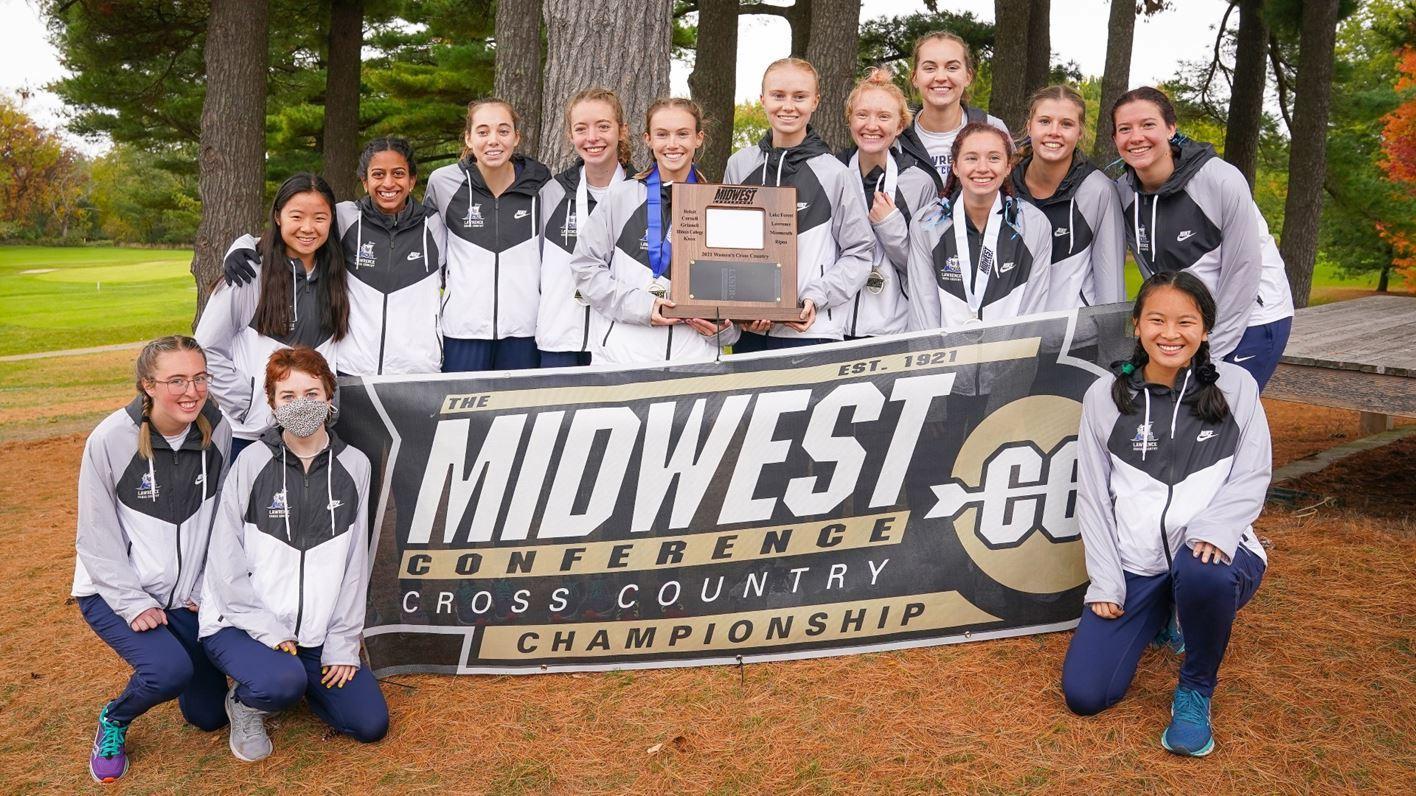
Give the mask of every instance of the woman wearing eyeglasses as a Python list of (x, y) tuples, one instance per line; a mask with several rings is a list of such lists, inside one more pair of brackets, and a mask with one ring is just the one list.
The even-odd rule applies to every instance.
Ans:
[(90, 774), (99, 782), (112, 782), (127, 772), (126, 736), (131, 722), (157, 704), (176, 698), (185, 720), (202, 730), (213, 731), (225, 726), (225, 676), (210, 663), (198, 642), (197, 604), (221, 472), (229, 457), (232, 431), (216, 407), (207, 400), (209, 379), (205, 354), (194, 338), (174, 335), (153, 340), (144, 347), (136, 362), (136, 397), (100, 423), (88, 438), (80, 470), (78, 489), (77, 558), (72, 593), (92, 630), (135, 670), (123, 692), (103, 707), (90, 759)]

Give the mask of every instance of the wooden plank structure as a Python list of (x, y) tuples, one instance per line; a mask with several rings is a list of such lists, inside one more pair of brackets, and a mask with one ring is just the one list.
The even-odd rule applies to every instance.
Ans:
[(1363, 432), (1372, 433), (1392, 428), (1392, 415), (1416, 417), (1416, 296), (1372, 296), (1297, 310), (1287, 350), (1264, 392), (1264, 396), (1296, 402), (1361, 411)]

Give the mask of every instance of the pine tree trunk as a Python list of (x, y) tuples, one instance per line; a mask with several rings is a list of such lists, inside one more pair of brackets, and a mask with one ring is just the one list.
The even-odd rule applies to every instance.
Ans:
[(820, 76), (821, 101), (812, 121), (814, 127), (833, 152), (845, 148), (851, 141), (843, 109), (855, 75), (859, 37), (860, 0), (814, 0), (811, 27), (806, 57), (817, 69)]
[(795, 0), (786, 15), (791, 28), (791, 56), (805, 58), (808, 50), (813, 14), (813, 0)]
[(1097, 136), (1093, 151), (1093, 160), (1099, 167), (1104, 167), (1116, 159), (1117, 151), (1114, 144), (1111, 108), (1115, 101), (1128, 90), (1130, 67), (1136, 17), (1136, 0), (1111, 0), (1106, 56), (1102, 84), (1100, 107), (1097, 122)]
[[(574, 158), (573, 148), (559, 128), (565, 102), (590, 79), (614, 89), (621, 96), (632, 131), (641, 131), (645, 111), (654, 99), (668, 95), (671, 21), (671, 0), (623, 0), (611, 3), (590, 3), (573, 0), (545, 0), (544, 9), (547, 43), (541, 134), (541, 157), (554, 171), (568, 166)], [(649, 156), (640, 136), (634, 135), (636, 164), (648, 164)]]
[[(540, 27), (542, 15), (542, 0), (498, 0), (495, 21), (494, 36), (496, 43), (494, 94), (510, 103), (520, 116), (521, 151), (539, 159), (541, 155), (543, 98)], [(564, 115), (558, 110), (550, 115), (550, 135), (565, 138), (560, 122)], [(589, 87), (590, 83), (581, 84), (589, 73), (576, 80), (576, 90)]]
[[(688, 79), (692, 99), (702, 107), (706, 118), (708, 139), (698, 158), (700, 165), (710, 179), (721, 179), (726, 162), (731, 153), (736, 83), (736, 60), (738, 41), (738, 0), (700, 0), (699, 5), (694, 68)], [(631, 129), (638, 131), (639, 127), (636, 120)]]
[(1323, 199), (1323, 184), (1326, 172), (1326, 141), (1331, 95), (1336, 27), (1340, 0), (1308, 0), (1303, 6), (1289, 167), (1289, 182), (1280, 249), (1286, 268), (1295, 306), (1304, 308), (1308, 304), (1317, 250), (1319, 225)]
[(258, 231), (261, 224), (265, 167), (265, 112), (268, 59), (268, 6), (266, 0), (226, 0), (212, 4), (204, 52), (206, 71), (199, 149), (199, 189), (201, 212), (191, 268), (198, 290), (197, 318), (204, 307), (212, 285), (221, 273), (222, 255), (235, 236)]
[(1268, 30), (1263, 15), (1264, 0), (1237, 0), (1240, 13), (1234, 78), (1229, 106), (1224, 158), (1243, 173), (1252, 190), (1254, 182), (1267, 73)]
[(331, 6), (328, 45), (323, 142), (323, 175), (339, 200), (353, 200), (360, 195), (360, 182), (356, 174), (359, 151), (359, 120), (361, 56), (364, 0), (333, 0)]
[(995, 51), (993, 61), (993, 81), (989, 112), (1005, 122), (1010, 131), (1022, 131), (1025, 122), (1030, 29), (1029, 22), (1032, 0), (995, 0)]
[[(1032, 0), (1028, 18), (1028, 57), (1026, 70), (1025, 101), (1034, 92), (1049, 84), (1051, 61), (1050, 30), (1050, 0)], [(1014, 128), (1021, 135), (1021, 128)]]

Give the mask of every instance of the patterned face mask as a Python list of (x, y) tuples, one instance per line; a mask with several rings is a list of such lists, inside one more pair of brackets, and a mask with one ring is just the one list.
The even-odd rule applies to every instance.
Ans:
[(324, 425), (332, 410), (330, 402), (309, 398), (299, 398), (273, 410), (275, 418), (281, 427), (298, 437), (305, 438), (314, 434)]

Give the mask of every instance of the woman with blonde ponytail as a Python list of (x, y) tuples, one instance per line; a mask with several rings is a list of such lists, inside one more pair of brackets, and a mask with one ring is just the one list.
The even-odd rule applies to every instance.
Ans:
[(576, 290), (570, 262), (577, 246), (579, 229), (586, 224), (592, 210), (609, 195), (610, 189), (635, 171), (630, 163), (630, 136), (621, 101), (613, 91), (600, 86), (580, 91), (568, 101), (565, 112), (566, 134), (576, 150), (577, 162), (544, 184), (539, 195), (543, 209), (540, 299), (535, 333), (541, 368), (589, 365), (595, 331), (606, 324), (591, 308), (588, 301)]
[(221, 475), (230, 455), (231, 429), (215, 406), (207, 400), (210, 377), (203, 349), (190, 337), (174, 335), (153, 340), (144, 347), (136, 362), (136, 395), (127, 406), (106, 417), (88, 438), (80, 470), (75, 574), (72, 593), (92, 630), (135, 670), (124, 691), (102, 708), (90, 758), (90, 773), (97, 782), (114, 782), (129, 769), (125, 739), (131, 722), (157, 704), (176, 698), (186, 721), (209, 732), (225, 726), (225, 677), (210, 663), (198, 642), (197, 597), (201, 591), (207, 546)]

